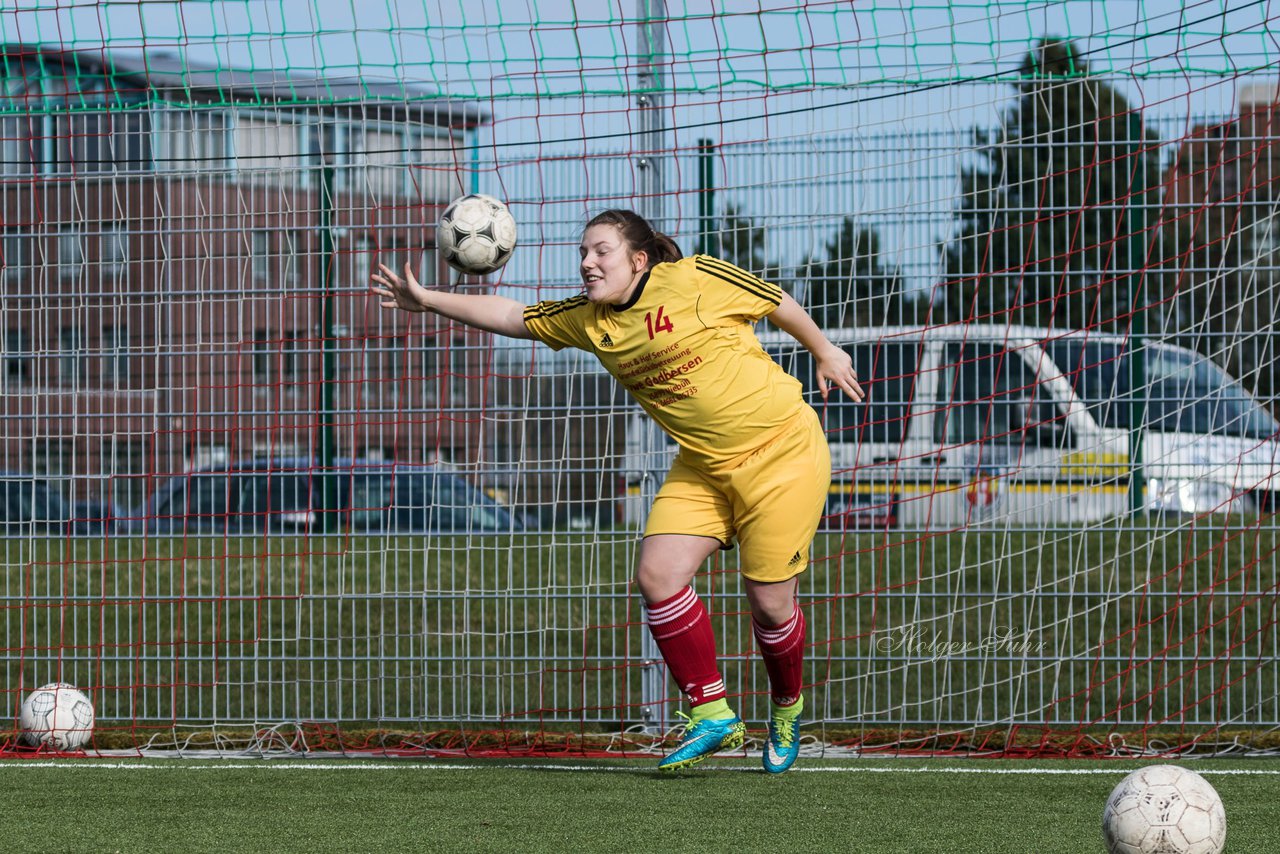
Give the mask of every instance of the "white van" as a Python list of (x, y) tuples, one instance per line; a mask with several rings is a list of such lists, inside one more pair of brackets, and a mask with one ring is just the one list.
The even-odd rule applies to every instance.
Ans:
[[(1140, 506), (1149, 511), (1187, 513), (1272, 511), (1280, 499), (1280, 424), (1232, 378), (1206, 358), (1190, 350), (1148, 340), (1141, 348), (1121, 335), (993, 325), (889, 328), (828, 330), (827, 336), (850, 352), (868, 398), (863, 404), (851, 403), (836, 390), (825, 405), (815, 390), (812, 357), (788, 336), (771, 330), (759, 336), (767, 351), (804, 384), (806, 398), (822, 416), (832, 451), (834, 476), (825, 529), (896, 526), (946, 528), (994, 522), (1039, 527), (1092, 522), (1132, 511), (1131, 474), (1136, 465), (1142, 490)], [(642, 413), (629, 420), (626, 441), (627, 521), (639, 523), (675, 452), (675, 445)], [(1147, 381), (1132, 395), (1131, 372), (1144, 364)]]

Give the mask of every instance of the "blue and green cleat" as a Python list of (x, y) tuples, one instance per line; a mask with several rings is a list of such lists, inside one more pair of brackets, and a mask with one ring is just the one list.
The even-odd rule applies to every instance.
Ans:
[(707, 757), (723, 749), (730, 749), (742, 746), (745, 736), (745, 723), (736, 715), (730, 718), (718, 719), (688, 720), (684, 734), (678, 746), (659, 763), (659, 771), (672, 771), (692, 766)]
[(788, 770), (797, 759), (800, 745), (799, 728), (799, 721), (804, 705), (802, 695), (794, 704), (784, 707), (772, 706), (772, 715), (768, 725), (768, 732), (762, 756), (763, 767), (766, 772), (773, 774), (779, 774)]

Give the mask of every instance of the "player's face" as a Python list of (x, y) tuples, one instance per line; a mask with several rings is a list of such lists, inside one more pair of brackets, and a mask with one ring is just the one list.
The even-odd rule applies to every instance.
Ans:
[(633, 253), (616, 226), (609, 224), (599, 224), (586, 229), (580, 247), (580, 270), (587, 298), (593, 303), (618, 304), (626, 302), (644, 269), (646, 257), (641, 253)]

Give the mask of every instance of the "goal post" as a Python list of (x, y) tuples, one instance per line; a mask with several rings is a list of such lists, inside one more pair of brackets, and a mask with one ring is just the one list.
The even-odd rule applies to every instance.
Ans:
[[(0, 12), (0, 556), (0, 691), (15, 735), (23, 697), (50, 681), (76, 685), (96, 706), (93, 748), (629, 755), (658, 751), (682, 701), (650, 636), (632, 579), (648, 504), (677, 450), (590, 354), (495, 337), (434, 317), (384, 310), (368, 288), (373, 269), (410, 267), (427, 287), (502, 294), (527, 303), (579, 293), (577, 245), (586, 220), (607, 207), (635, 208), (690, 252), (708, 251), (783, 287), (853, 359), (868, 400), (820, 397), (811, 356), (765, 320), (756, 329), (762, 348), (801, 382), (832, 447), (834, 484), (799, 595), (807, 619), (805, 732), (827, 751), (1093, 755), (1269, 746), (1280, 720), (1276, 587), (1280, 474), (1279, 243), (1280, 63), (1268, 7), (1190, 9), (1177, 18), (1141, 4), (1081, 18), (1058, 9), (957, 5), (941, 28), (931, 7), (775, 2), (748, 11), (657, 0), (619, 6), (404, 3), (254, 2), (220, 20), (202, 3), (180, 16), (110, 3)], [(759, 736), (770, 706), (734, 550), (714, 556), (694, 583), (711, 613), (730, 701)], [(435, 224), (448, 202), (469, 191), (503, 199), (520, 227), (512, 261), (489, 277), (460, 276), (436, 250)]]

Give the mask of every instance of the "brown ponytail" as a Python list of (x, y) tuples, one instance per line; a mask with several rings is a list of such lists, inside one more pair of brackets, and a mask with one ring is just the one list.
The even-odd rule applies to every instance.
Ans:
[(659, 263), (678, 261), (684, 256), (672, 238), (665, 234), (655, 231), (648, 221), (633, 211), (625, 209), (609, 209), (598, 214), (589, 221), (583, 231), (597, 225), (611, 225), (616, 227), (632, 253), (643, 251), (647, 253), (648, 259), (647, 267), (651, 268)]

